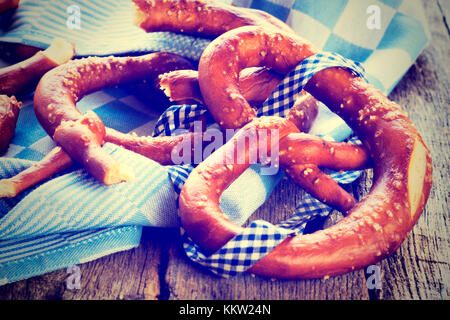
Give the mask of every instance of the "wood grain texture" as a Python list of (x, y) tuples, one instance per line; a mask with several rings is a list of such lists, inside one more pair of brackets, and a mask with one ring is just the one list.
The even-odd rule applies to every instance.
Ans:
[[(429, 200), (424, 213), (400, 249), (388, 258), (377, 264), (381, 273), (380, 289), (369, 289), (367, 285), (371, 273), (361, 270), (345, 275), (324, 279), (300, 281), (274, 280), (243, 274), (230, 279), (220, 279), (189, 261), (181, 249), (179, 230), (144, 229), (141, 245), (135, 249), (110, 255), (81, 265), (81, 290), (68, 290), (66, 284), (68, 276), (65, 269), (0, 287), (0, 299), (218, 299), (269, 299), (423, 299), (449, 299), (450, 293), (449, 220), (449, 174), (450, 170), (449, 111), (449, 86), (450, 44), (448, 22), (450, 18), (450, 2), (446, 0), (423, 1), (433, 39), (431, 44), (419, 57), (389, 97), (404, 107), (419, 130), (432, 153), (434, 168), (434, 181)], [(287, 218), (303, 195), (303, 191), (289, 180), (283, 180), (268, 200), (255, 214), (252, 219), (260, 218), (273, 222)], [(353, 188), (356, 197), (361, 197), (369, 191), (372, 171), (368, 170)], [(334, 212), (326, 221), (317, 220), (309, 225), (309, 231), (336, 223), (342, 216)]]
[(448, 186), (450, 168), (449, 109), (449, 81), (448, 66), (450, 62), (449, 34), (445, 24), (446, 18), (442, 9), (442, 3), (446, 3), (448, 10), (448, 1), (424, 1), (425, 10), (433, 40), (431, 44), (419, 57), (389, 97), (403, 106), (418, 129), (431, 151), (433, 162), (433, 187), (425, 210), (418, 222), (399, 250), (381, 263), (382, 269), (382, 288), (377, 294), (378, 299), (449, 299), (450, 295), (449, 240), (449, 193)]

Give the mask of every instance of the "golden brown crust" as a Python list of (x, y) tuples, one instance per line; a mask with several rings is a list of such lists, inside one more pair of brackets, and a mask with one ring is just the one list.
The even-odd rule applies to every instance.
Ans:
[[(117, 166), (117, 162), (106, 152), (102, 151), (102, 147), (105, 135), (105, 128), (99, 117), (93, 111), (89, 111), (77, 120), (65, 120), (61, 122), (54, 132), (53, 136), (53, 140), (59, 145), (76, 161), (83, 165), (90, 174), (94, 176), (97, 180), (107, 184), (106, 178), (111, 169)], [(128, 181), (123, 177), (122, 181)]]
[(17, 122), (20, 110), (22, 103), (18, 101), (14, 96), (10, 97), (4, 95), (0, 95), (0, 153), (6, 150), (14, 136)]
[[(373, 160), (374, 170), (374, 181), (370, 193), (350, 210), (345, 218), (331, 227), (308, 235), (289, 237), (247, 271), (269, 277), (292, 278), (315, 278), (345, 273), (377, 262), (398, 248), (414, 225), (423, 210), (430, 191), (432, 179), (432, 166), (430, 153), (416, 129), (401, 108), (368, 83), (342, 68), (330, 68), (317, 73), (310, 81), (305, 89), (344, 119), (363, 142)], [(199, 68), (199, 82), (203, 97), (213, 116), (225, 128), (239, 127), (255, 118), (254, 112), (239, 92), (237, 76), (242, 68), (253, 66), (267, 66), (282, 74), (286, 73), (305, 58), (321, 51), (297, 36), (257, 27), (243, 27), (229, 32), (214, 40), (201, 57)], [(180, 197), (180, 214), (184, 228), (197, 242), (201, 247), (209, 251), (215, 251), (241, 229), (223, 217), (212, 200), (202, 201), (201, 195), (207, 192), (204, 175), (198, 173), (195, 169), (187, 180)], [(218, 106), (226, 103), (236, 111), (225, 114)], [(225, 174), (224, 180), (235, 177)], [(200, 169), (207, 165), (201, 164)], [(219, 185), (225, 184), (220, 180)]]
[(291, 28), (278, 19), (262, 11), (251, 9), (235, 7), (218, 2), (210, 1), (188, 0), (133, 0), (136, 8), (136, 16), (135, 23), (147, 32), (164, 31), (180, 32), (190, 34), (200, 34), (206, 36), (215, 37), (234, 28), (250, 25), (259, 26), (265, 26), (282, 30), (285, 32), (293, 32)]
[[(208, 252), (216, 250), (242, 230), (242, 228), (230, 222), (222, 212), (218, 204), (222, 192), (239, 176), (250, 166), (251, 155), (258, 153), (257, 151), (264, 142), (261, 134), (267, 133), (267, 151), (273, 150), (279, 140), (270, 138), (272, 131), (264, 129), (272, 129), (277, 130), (277, 138), (281, 139), (290, 133), (299, 131), (290, 121), (277, 117), (262, 117), (256, 119), (240, 130), (222, 147), (213, 153), (201, 163), (191, 172), (182, 189), (179, 199), (179, 214), (184, 228), (195, 242)], [(248, 143), (247, 148), (243, 149), (247, 138), (254, 143)]]
[[(202, 132), (181, 134), (176, 136), (146, 137), (142, 137), (132, 134), (125, 134), (110, 128), (106, 128), (106, 133), (105, 140), (107, 141), (123, 147), (129, 150), (142, 155), (159, 163), (162, 165), (171, 165), (176, 164), (173, 160), (172, 153), (179, 143), (186, 142), (186, 141), (191, 143), (191, 152), (194, 147), (193, 143), (197, 139), (202, 140)], [(191, 153), (192, 157), (194, 154), (192, 151)], [(199, 134), (199, 138), (195, 137)]]
[(174, 54), (164, 53), (155, 53), (138, 57), (93, 57), (71, 61), (52, 70), (43, 77), (39, 83), (34, 96), (34, 107), (37, 118), (46, 132), (69, 153), (71, 157), (83, 164), (89, 173), (105, 184), (109, 184), (127, 180), (132, 176), (128, 169), (120, 165), (109, 156), (101, 147), (105, 138), (105, 129), (100, 119), (92, 113), (84, 117), (77, 109), (76, 102), (85, 94), (109, 86), (143, 80), (155, 81), (158, 75), (173, 70), (191, 68), (190, 62)]
[(336, 209), (345, 213), (353, 207), (356, 201), (350, 194), (343, 189), (329, 176), (321, 171), (318, 167), (332, 169), (337, 171), (344, 170), (353, 170), (366, 168), (370, 161), (367, 150), (363, 147), (341, 142), (328, 142), (316, 136), (300, 133), (293, 133), (280, 140), (280, 165), (293, 180), (302, 186), (304, 190), (316, 198)]
[(1, 59), (10, 64), (15, 64), (27, 59), (31, 57), (43, 49), (36, 47), (22, 44), (8, 43), (0, 43), (0, 55)]
[(59, 49), (70, 51), (64, 54), (68, 57), (62, 61), (55, 61), (48, 53), (50, 49), (39, 51), (29, 58), (13, 65), (6, 67), (0, 69), (0, 93), (10, 95), (23, 94), (34, 90), (34, 87), (39, 80), (46, 72), (71, 59), (74, 54), (74, 49), (73, 45), (67, 45), (66, 47)]
[[(213, 117), (222, 129), (239, 128), (256, 117), (256, 113), (242, 95), (237, 84), (240, 71), (249, 67), (261, 67), (267, 65), (274, 71), (281, 74), (286, 74), (292, 65), (296, 65), (298, 58), (295, 54), (283, 55), (281, 50), (291, 48), (294, 52), (299, 51), (300, 45), (296, 43), (294, 34), (290, 37), (282, 37), (283, 33), (275, 31), (263, 36), (261, 34), (264, 28), (251, 27), (241, 27), (253, 31), (236, 35), (233, 30), (214, 40), (211, 45), (206, 48), (201, 57), (199, 64), (199, 82), (203, 98)], [(301, 51), (304, 58), (313, 54), (314, 47), (308, 43), (303, 43), (306, 49)], [(221, 105), (233, 105), (233, 108), (228, 108), (228, 112), (223, 112)]]
[(198, 83), (198, 72), (194, 70), (178, 70), (167, 73), (160, 75), (159, 84), (161, 89), (171, 101), (179, 101), (192, 100), (197, 103), (203, 103), (202, 97)]
[(311, 95), (307, 92), (303, 90), (297, 99), (285, 118), (295, 124), (298, 129), (302, 132), (309, 132), (318, 114), (319, 106), (318, 101)]

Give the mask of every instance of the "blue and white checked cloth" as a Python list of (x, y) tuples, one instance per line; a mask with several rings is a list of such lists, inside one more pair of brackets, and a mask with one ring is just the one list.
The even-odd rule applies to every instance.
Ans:
[[(105, 145), (106, 149), (114, 156), (136, 168), (148, 168), (142, 178), (148, 178), (145, 194), (135, 194), (128, 192), (138, 185), (125, 184), (107, 188), (94, 181), (79, 168), (12, 199), (0, 199), (0, 284), (4, 284), (95, 259), (104, 255), (138, 246), (143, 226), (177, 227), (178, 223), (176, 211), (176, 191), (167, 173), (174, 168), (163, 167), (147, 159), (112, 145)], [(419, 0), (287, 0), (257, 1), (235, 0), (235, 4), (264, 10), (289, 23), (299, 34), (325, 50), (338, 53), (363, 64), (368, 80), (385, 93), (389, 93), (431, 39)], [(169, 51), (197, 60), (209, 41), (204, 39), (161, 32), (148, 34), (133, 26), (129, 0), (113, 1), (98, 0), (84, 1), (23, 0), (20, 8), (12, 17), (10, 27), (0, 34), (0, 41), (28, 44), (46, 48), (55, 36), (65, 38), (76, 43), (77, 55), (101, 55)], [(133, 92), (123, 88), (104, 90), (85, 97), (78, 105), (80, 111), (94, 110), (107, 125), (121, 131), (147, 135), (152, 132), (159, 115), (152, 111), (151, 105), (136, 98)], [(30, 99), (24, 102), (15, 137), (8, 151), (0, 159), (0, 177), (9, 177), (33, 163), (29, 160), (38, 160), (53, 147), (53, 143), (36, 121)], [(221, 207), (234, 223), (241, 224), (266, 200), (283, 175), (267, 176), (259, 175), (257, 167), (251, 167), (223, 194)], [(344, 122), (322, 107), (312, 132), (336, 140), (343, 140), (352, 133)], [(80, 10), (80, 29), (69, 29), (67, 23), (71, 13), (66, 9), (75, 4)], [(307, 209), (307, 203), (302, 208), (303, 215), (296, 211), (296, 219), (286, 222), (286, 226), (301, 226), (313, 212)], [(189, 166), (176, 170), (181, 180), (189, 173)], [(62, 192), (65, 201), (53, 202)], [(104, 211), (94, 199), (104, 201)], [(239, 197), (245, 187), (246, 198)], [(317, 208), (318, 204), (310, 202), (311, 208)], [(61, 186), (70, 193), (59, 191)], [(119, 200), (126, 193), (130, 196)], [(251, 190), (244, 186), (252, 184)], [(119, 192), (121, 197), (114, 196)]]

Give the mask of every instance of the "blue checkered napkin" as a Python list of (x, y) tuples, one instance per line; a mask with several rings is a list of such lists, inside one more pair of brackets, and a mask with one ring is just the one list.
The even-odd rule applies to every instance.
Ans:
[(154, 137), (163, 135), (168, 136), (174, 135), (175, 131), (179, 129), (186, 129), (191, 127), (195, 121), (199, 120), (199, 117), (208, 112), (206, 107), (201, 105), (174, 105), (165, 110), (157, 122), (154, 129), (153, 134)]
[(233, 238), (223, 247), (215, 253), (208, 256), (204, 255), (199, 247), (194, 243), (184, 234), (183, 237), (184, 242), (183, 244), (186, 254), (190, 259), (207, 267), (216, 274), (225, 277), (233, 276), (248, 269), (274, 248), (287, 237), (294, 234), (294, 231), (284, 228), (279, 228), (269, 223), (262, 220), (258, 220), (252, 222), (243, 232)]

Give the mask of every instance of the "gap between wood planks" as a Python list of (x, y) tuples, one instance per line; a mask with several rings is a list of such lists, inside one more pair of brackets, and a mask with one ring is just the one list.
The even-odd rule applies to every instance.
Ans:
[[(450, 29), (447, 20), (446, 15), (449, 13), (444, 11), (448, 11), (448, 9), (446, 6), (445, 10), (443, 8), (441, 4), (441, 1), (437, 0), (437, 5), (442, 15), (442, 18), (443, 22), (448, 34), (450, 35)], [(448, 1), (446, 5), (448, 6)]]

